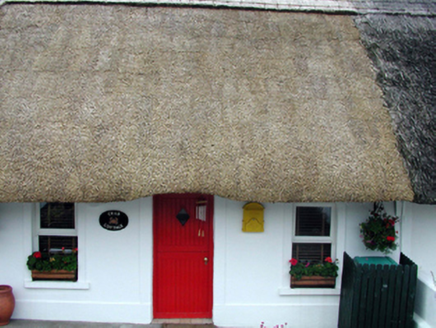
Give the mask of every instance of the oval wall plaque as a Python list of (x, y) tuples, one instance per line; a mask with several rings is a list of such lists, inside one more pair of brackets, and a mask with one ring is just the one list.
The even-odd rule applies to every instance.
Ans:
[(112, 210), (104, 212), (100, 216), (100, 225), (105, 229), (111, 231), (119, 231), (124, 229), (128, 224), (128, 218), (126, 214), (120, 211), (116, 210)]

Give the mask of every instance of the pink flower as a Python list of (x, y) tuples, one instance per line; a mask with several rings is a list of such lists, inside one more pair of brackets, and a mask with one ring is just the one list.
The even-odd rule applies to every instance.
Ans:
[(310, 262), (306, 262), (308, 263), (304, 266), (307, 268), (310, 264)]
[(294, 258), (293, 258), (289, 261), (291, 265), (296, 265), (298, 262), (299, 261)]

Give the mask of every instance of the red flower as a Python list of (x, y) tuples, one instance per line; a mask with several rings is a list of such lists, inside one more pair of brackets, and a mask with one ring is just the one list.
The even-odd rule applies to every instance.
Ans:
[(392, 226), (396, 225), (395, 224), (395, 221), (392, 219), (390, 219), (389, 222), (391, 225)]
[(331, 258), (332, 257), (327, 257), (327, 259), (326, 257), (324, 261), (327, 262), (332, 263), (333, 262)]
[(291, 264), (292, 265), (296, 265), (298, 262), (299, 261), (293, 258), (289, 261)]
[(61, 247), (63, 248), (60, 250), (64, 251), (65, 249), (65, 247)]
[(395, 241), (395, 237), (393, 236), (388, 236), (385, 238), (389, 241)]
[(33, 255), (34, 258), (41, 258), (41, 252), (34, 252)]

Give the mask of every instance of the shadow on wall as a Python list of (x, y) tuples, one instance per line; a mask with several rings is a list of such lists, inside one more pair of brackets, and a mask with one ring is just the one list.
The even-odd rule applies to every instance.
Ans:
[(414, 318), (416, 323), (416, 328), (427, 328), (436, 327), (436, 286), (433, 285), (431, 279), (425, 281), (418, 279), (417, 283), (417, 287), (415, 303), (415, 314)]

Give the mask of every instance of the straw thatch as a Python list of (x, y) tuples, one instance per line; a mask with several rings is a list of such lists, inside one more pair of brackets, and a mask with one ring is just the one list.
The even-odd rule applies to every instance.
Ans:
[(184, 192), (201, 192), (239, 200), (270, 201), (361, 201), (413, 199), (408, 177), (397, 149), (389, 115), (383, 106), (382, 93), (375, 83), (375, 76), (352, 19), (346, 16), (279, 12), (94, 5), (39, 5), (7, 4), (0, 8), (0, 200), (4, 202), (25, 201), (104, 201), (127, 200), (159, 193)]
[(394, 122), (400, 150), (406, 162), (415, 195), (414, 201), (419, 203), (436, 204), (436, 17), (423, 17), (376, 15), (356, 17), (357, 25), (361, 31), (364, 43), (378, 70), (378, 81), (384, 91), (386, 102)]

